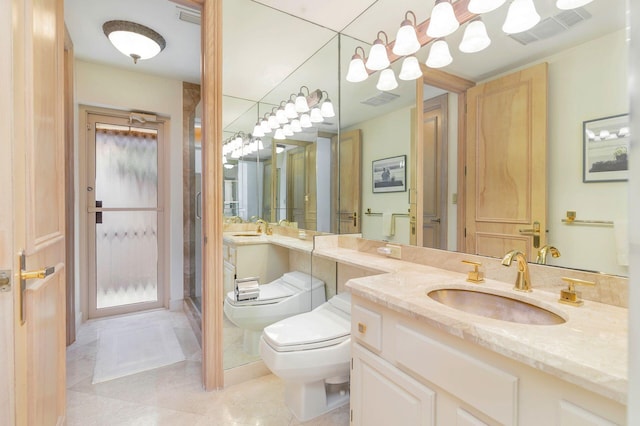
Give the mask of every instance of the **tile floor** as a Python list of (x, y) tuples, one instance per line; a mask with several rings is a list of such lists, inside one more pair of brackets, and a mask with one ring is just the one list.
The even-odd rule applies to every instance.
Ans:
[[(283, 399), (283, 383), (277, 376), (270, 375), (242, 383), (217, 392), (203, 392), (201, 385), (201, 351), (184, 313), (161, 310), (139, 314), (108, 319), (90, 321), (79, 328), (76, 342), (67, 349), (67, 425), (97, 426), (142, 425), (167, 425), (174, 426), (189, 425), (245, 425), (276, 426), (300, 424), (285, 406)], [(93, 385), (92, 379), (96, 356), (98, 331), (107, 327), (119, 326), (168, 319), (172, 322), (186, 360), (172, 365)], [(349, 410), (346, 406), (304, 424), (336, 426), (349, 424)]]

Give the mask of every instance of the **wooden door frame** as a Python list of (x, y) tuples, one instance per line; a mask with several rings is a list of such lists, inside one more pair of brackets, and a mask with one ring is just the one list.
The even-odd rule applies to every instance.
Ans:
[(464, 234), (459, 230), (464, 229), (465, 215), (466, 211), (465, 204), (465, 197), (466, 191), (464, 175), (466, 152), (466, 93), (469, 88), (475, 86), (475, 82), (435, 69), (429, 68), (422, 64), (423, 79), (416, 79), (416, 105), (413, 120), (415, 124), (415, 132), (411, 140), (411, 151), (414, 155), (411, 161), (410, 176), (411, 188), (409, 193), (410, 209), (410, 244), (417, 245), (417, 230), (422, 228), (422, 219), (418, 212), (418, 207), (423, 203), (422, 196), (417, 190), (417, 181), (422, 178), (421, 167), (417, 167), (423, 161), (415, 154), (417, 150), (417, 145), (422, 139), (422, 135), (424, 130), (422, 120), (422, 109), (425, 84), (457, 94), (458, 100), (458, 137), (457, 144), (458, 148), (457, 165), (457, 192), (458, 196), (457, 205), (457, 247), (463, 247), (464, 241)]

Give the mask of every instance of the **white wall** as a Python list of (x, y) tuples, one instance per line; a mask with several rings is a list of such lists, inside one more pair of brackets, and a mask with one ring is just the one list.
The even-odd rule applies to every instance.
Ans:
[(168, 117), (171, 120), (166, 137), (170, 147), (167, 151), (169, 169), (166, 176), (168, 191), (165, 206), (170, 224), (168, 239), (170, 257), (169, 261), (170, 303), (171, 308), (180, 307), (183, 296), (183, 214), (182, 194), (183, 190), (182, 167), (182, 82), (156, 76), (128, 71), (104, 65), (75, 60), (76, 107), (80, 104), (126, 110), (141, 110)]

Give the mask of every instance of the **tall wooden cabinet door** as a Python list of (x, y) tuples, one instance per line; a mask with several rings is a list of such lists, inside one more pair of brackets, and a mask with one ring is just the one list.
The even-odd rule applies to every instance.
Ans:
[(0, 205), (2, 220), (9, 219), (10, 228), (4, 225), (0, 230), (3, 266), (9, 257), (12, 271), (13, 318), (7, 318), (4, 312), (0, 313), (3, 327), (7, 324), (13, 325), (13, 339), (8, 347), (2, 346), (2, 352), (14, 349), (13, 367), (15, 382), (12, 390), (15, 417), (4, 423), (4, 405), (0, 405), (0, 424), (49, 425), (63, 424), (65, 408), (65, 259), (64, 126), (64, 82), (63, 67), (64, 41), (63, 0), (14, 0), (11, 5), (13, 18), (11, 37), (12, 54), (2, 56), (12, 65), (12, 77), (8, 80), (12, 86), (12, 137), (1, 144), (10, 146), (10, 162), (3, 161), (2, 168), (9, 167), (10, 179), (2, 183), (3, 201)]
[(332, 183), (332, 209), (336, 212), (332, 219), (332, 233), (348, 234), (361, 233), (361, 169), (362, 165), (361, 152), (361, 130), (357, 129), (347, 132), (341, 132), (338, 144), (337, 137), (333, 139), (332, 148)]
[(547, 197), (546, 168), (547, 130), (547, 64), (544, 63), (468, 89), (467, 116), (466, 183), (466, 252), (500, 257), (514, 248), (527, 253), (529, 260), (535, 260), (537, 249), (545, 244)]
[[(374, 355), (358, 344), (352, 344), (352, 357), (353, 366), (351, 378), (351, 408), (352, 426), (382, 426), (395, 425), (418, 426), (434, 426), (435, 408), (435, 393), (428, 388), (407, 375), (383, 359)], [(367, 401), (366, 407), (362, 401)]]

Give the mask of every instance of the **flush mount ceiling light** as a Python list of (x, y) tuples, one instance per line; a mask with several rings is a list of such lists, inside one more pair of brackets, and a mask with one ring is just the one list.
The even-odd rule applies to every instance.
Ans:
[(557, 0), (556, 5), (559, 9), (567, 10), (577, 8), (583, 6), (592, 2), (594, 0)]
[[(418, 40), (415, 27), (416, 23), (416, 15), (411, 11), (407, 11), (405, 14), (405, 19), (402, 23), (397, 33), (395, 42), (392, 50), (395, 55), (402, 56), (411, 55), (417, 52), (421, 46)], [(408, 19), (409, 13), (413, 18), (413, 23)]]
[(472, 13), (477, 14), (487, 13), (496, 9), (504, 4), (506, 0), (470, 0), (468, 7), (468, 11)]
[[(379, 31), (373, 45), (370, 50), (369, 57), (366, 62), (366, 68), (375, 71), (382, 70), (386, 68), (390, 65), (390, 61), (387, 54), (386, 46), (388, 43), (388, 38), (387, 34), (383, 31)], [(386, 42), (382, 42), (381, 35), (384, 35)]]
[(103, 23), (103, 29), (104, 33), (115, 47), (123, 54), (132, 58), (135, 64), (139, 60), (149, 59), (155, 56), (163, 50), (166, 46), (166, 41), (161, 35), (152, 29), (142, 25), (133, 22), (120, 20), (114, 20)]
[(506, 18), (502, 28), (503, 31), (508, 34), (514, 34), (529, 30), (535, 26), (540, 21), (541, 17), (537, 12), (534, 5), (533, 0), (513, 0), (509, 6)]
[(467, 26), (464, 33), (463, 38), (459, 46), (460, 51), (467, 53), (473, 53), (478, 52), (486, 48), (492, 43), (488, 36), (486, 28), (484, 24), (480, 18), (477, 18), (470, 22)]
[(452, 6), (450, 0), (436, 0), (435, 5), (432, 10), (428, 27), (426, 32), (429, 37), (435, 38), (444, 37), (458, 30), (459, 24)]
[[(366, 80), (368, 77), (368, 73), (366, 70), (363, 58), (365, 57), (364, 51), (362, 47), (358, 46), (355, 50), (355, 54), (353, 55), (349, 66), (347, 75), (346, 80), (350, 82), (360, 82)], [(359, 48), (362, 52), (362, 56), (357, 53)]]

